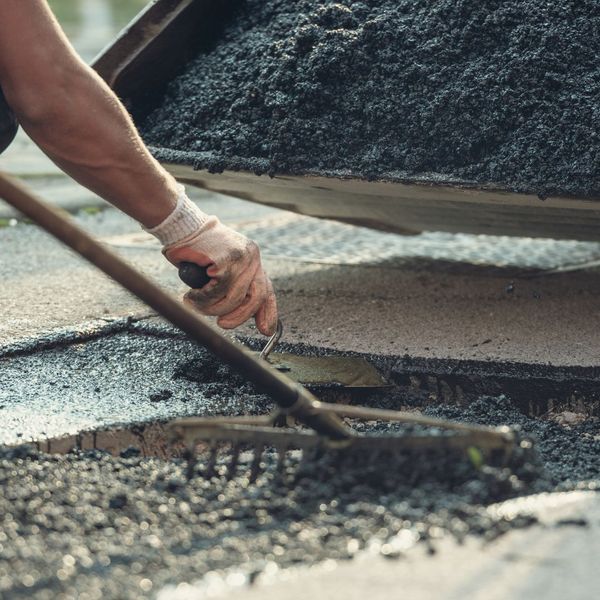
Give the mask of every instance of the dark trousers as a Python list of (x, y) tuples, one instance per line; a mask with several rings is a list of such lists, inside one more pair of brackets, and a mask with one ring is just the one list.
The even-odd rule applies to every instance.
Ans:
[(0, 89), (0, 154), (8, 147), (15, 137), (18, 127), (17, 122), (4, 97)]

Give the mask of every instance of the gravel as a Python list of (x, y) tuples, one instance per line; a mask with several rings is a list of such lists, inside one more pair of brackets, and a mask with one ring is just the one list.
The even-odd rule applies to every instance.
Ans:
[[(541, 420), (525, 416), (505, 397), (479, 397), (467, 407), (430, 406), (431, 399), (420, 400), (397, 388), (353, 401), (388, 408), (406, 405), (430, 415), (492, 425), (509, 424), (537, 440), (538, 455), (517, 453), (508, 465), (481, 464), (476, 452), (464, 455), (438, 453), (363, 456), (352, 453), (328, 453), (301, 463), (297, 453), (289, 452), (283, 475), (277, 471), (276, 455), (270, 450), (263, 454), (263, 469), (255, 485), (248, 481), (250, 454), (242, 454), (242, 468), (228, 481), (223, 458), (213, 479), (202, 477), (206, 456), (200, 455), (195, 477), (188, 481), (184, 461), (143, 457), (136, 448), (126, 448), (118, 458), (98, 451), (76, 452), (63, 456), (43, 454), (28, 446), (0, 448), (0, 598), (149, 598), (170, 586), (195, 582), (211, 572), (234, 571), (248, 583), (259, 573), (331, 559), (345, 560), (368, 548), (391, 559), (401, 557), (407, 546), (418, 541), (434, 552), (438, 537), (449, 534), (459, 541), (472, 534), (491, 540), (513, 528), (528, 527), (536, 520), (524, 514), (512, 520), (486, 508), (492, 503), (528, 494), (555, 490), (600, 489), (600, 425), (597, 419)], [(46, 392), (51, 406), (39, 405), (35, 422), (49, 419), (61, 396), (67, 403), (60, 408), (68, 418), (69, 405), (91, 418), (119, 422), (119, 414), (144, 421), (185, 414), (259, 414), (269, 410), (271, 402), (213, 358), (169, 330), (133, 326), (133, 331), (109, 334), (84, 344), (79, 340), (48, 340), (48, 350), (18, 349), (2, 363), (16, 408), (37, 388), (24, 374), (38, 373), (40, 380), (51, 382), (64, 371), (70, 385), (55, 396), (52, 385), (32, 395), (41, 402)], [(405, 431), (399, 424), (370, 423), (359, 426), (362, 431), (376, 434)], [(283, 346), (291, 351), (319, 355), (320, 349)], [(385, 370), (390, 362), (372, 356), (373, 363)]]
[[(222, 461), (215, 477), (208, 481), (200, 475), (205, 457), (201, 456), (197, 475), (187, 482), (183, 462), (141, 457), (130, 447), (118, 459), (97, 451), (59, 456), (44, 455), (27, 446), (0, 451), (0, 596), (14, 598), (134, 598), (151, 596), (164, 587), (193, 582), (210, 572), (234, 569), (249, 581), (264, 570), (317, 562), (330, 558), (344, 560), (369, 547), (390, 559), (401, 557), (408, 540), (425, 542), (434, 553), (437, 538), (447, 533), (460, 541), (472, 534), (491, 540), (513, 528), (530, 526), (536, 520), (526, 514), (511, 520), (485, 510), (490, 503), (529, 493), (559, 489), (598, 489), (600, 485), (600, 426), (591, 420), (570, 429), (525, 417), (514, 409), (506, 398), (482, 398), (467, 409), (429, 408), (428, 413), (493, 424), (516, 424), (539, 438), (540, 459), (515, 460), (507, 467), (485, 465), (477, 468), (471, 457), (451, 455), (384, 456), (375, 461), (352, 454), (329, 454), (301, 464), (296, 453), (288, 453), (283, 475), (278, 473), (273, 452), (264, 453), (262, 474), (254, 485), (248, 482), (249, 453), (242, 456), (242, 469), (229, 481)], [(387, 428), (376, 423), (376, 431)]]
[(431, 179), (450, 182), (465, 181), (502, 187), (545, 197), (549, 195), (598, 196), (599, 111), (596, 99), (600, 91), (600, 72), (598, 68), (600, 11), (596, 1), (496, 0), (243, 0), (215, 44), (192, 60), (151, 103), (135, 107), (142, 133), (159, 158), (217, 171), (228, 169), (274, 174), (332, 173), (347, 174), (372, 179)]

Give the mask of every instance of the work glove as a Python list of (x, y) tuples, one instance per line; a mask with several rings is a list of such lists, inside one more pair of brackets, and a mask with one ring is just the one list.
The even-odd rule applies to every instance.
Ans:
[(184, 189), (181, 185), (177, 205), (172, 214), (156, 227), (146, 230), (157, 238), (163, 245), (163, 253), (170, 262), (176, 266), (184, 262), (190, 262), (207, 268), (207, 273), (211, 280), (203, 288), (189, 291), (185, 296), (185, 301), (205, 315), (218, 317), (217, 324), (224, 329), (234, 329), (254, 316), (259, 332), (269, 336), (275, 332), (278, 318), (276, 300), (272, 284), (262, 267), (259, 249), (256, 243), (221, 223), (217, 217), (207, 215), (188, 199)]

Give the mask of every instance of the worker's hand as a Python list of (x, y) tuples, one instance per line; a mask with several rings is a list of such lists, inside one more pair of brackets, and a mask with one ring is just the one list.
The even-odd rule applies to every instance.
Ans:
[(253, 317), (260, 332), (269, 336), (275, 332), (278, 318), (276, 300), (272, 285), (262, 266), (258, 246), (246, 237), (221, 223), (217, 217), (206, 215), (188, 199), (183, 189), (175, 211), (162, 223), (149, 231), (163, 243), (163, 252), (170, 262), (177, 266), (183, 262), (191, 262), (207, 268), (211, 281), (203, 288), (187, 292), (185, 300), (205, 315), (218, 317), (217, 324), (226, 329), (233, 329)]

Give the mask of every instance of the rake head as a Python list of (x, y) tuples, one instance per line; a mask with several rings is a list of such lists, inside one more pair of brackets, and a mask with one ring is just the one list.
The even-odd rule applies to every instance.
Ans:
[[(300, 467), (326, 453), (334, 454), (340, 463), (351, 456), (382, 465), (388, 457), (396, 460), (403, 455), (412, 458), (416, 468), (428, 456), (468, 455), (472, 461), (503, 466), (534, 449), (531, 440), (521, 438), (518, 433), (507, 427), (491, 428), (435, 419), (400, 412), (318, 403), (319, 411), (333, 411), (339, 416), (349, 417), (357, 428), (365, 429), (364, 433), (351, 429), (351, 435), (343, 439), (333, 439), (311, 430), (290, 426), (289, 417), (278, 412), (268, 417), (234, 417), (188, 418), (175, 421), (168, 426), (170, 443), (184, 448), (188, 463), (188, 479), (198, 474), (208, 478), (217, 476), (231, 479), (242, 469), (248, 473), (249, 483), (255, 482), (265, 464), (262, 459), (272, 459), (276, 455), (276, 472), (282, 475), (286, 473), (286, 457), (291, 456), (302, 459), (292, 461)], [(365, 427), (366, 422), (384, 422), (383, 430), (374, 431)], [(400, 424), (401, 430), (389, 431), (391, 422)], [(199, 450), (206, 457), (199, 466), (197, 458)]]

